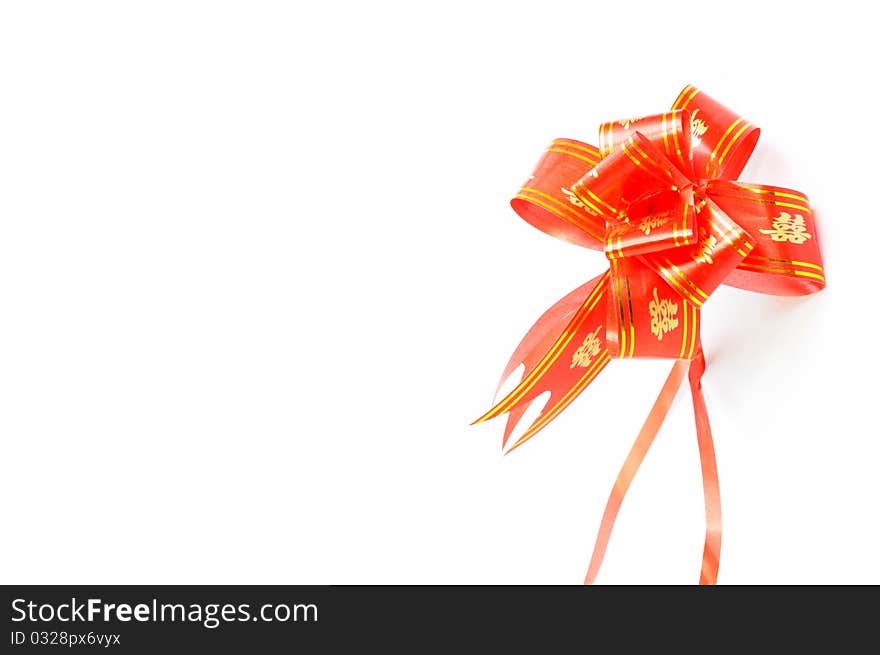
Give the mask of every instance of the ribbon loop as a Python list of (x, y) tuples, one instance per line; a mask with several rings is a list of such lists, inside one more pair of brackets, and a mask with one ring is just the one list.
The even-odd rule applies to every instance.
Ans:
[(668, 158), (640, 133), (635, 132), (572, 186), (572, 190), (588, 210), (605, 219), (606, 223), (613, 224), (626, 219), (629, 206), (638, 201), (668, 191), (675, 192), (690, 185), (690, 180), (682, 174)]
[(725, 284), (757, 292), (778, 295), (803, 295), (817, 292), (825, 287), (825, 274), (818, 239), (815, 217), (806, 195), (794, 190), (778, 187), (719, 180), (712, 180), (706, 191), (718, 208), (730, 215), (754, 238), (754, 247), (725, 280)]
[(736, 179), (744, 168), (754, 149), (760, 134), (760, 129), (692, 85), (688, 85), (682, 91), (672, 106), (673, 110), (688, 110), (690, 114), (690, 124), (692, 139), (692, 156), (695, 175), (702, 178)]
[(685, 109), (639, 118), (606, 122), (600, 126), (600, 152), (604, 158), (625, 142), (637, 131), (641, 134), (667, 156), (684, 176), (694, 178), (691, 147), (691, 127), (689, 114)]
[(588, 210), (586, 205), (572, 193), (571, 186), (600, 160), (599, 149), (574, 139), (555, 139), (543, 154), (533, 173), (510, 203), (515, 212), (530, 224), (551, 236), (591, 249), (602, 250), (604, 241), (605, 223), (603, 218)]

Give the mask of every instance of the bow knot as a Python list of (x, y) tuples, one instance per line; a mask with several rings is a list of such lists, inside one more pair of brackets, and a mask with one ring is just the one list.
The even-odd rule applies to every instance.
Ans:
[(686, 86), (668, 112), (647, 117), (608, 122), (599, 126), (600, 148), (572, 139), (555, 139), (511, 204), (520, 217), (547, 233), (605, 253), (610, 269), (567, 295), (548, 310), (528, 332), (509, 361), (498, 388), (516, 368), (525, 365), (520, 383), (477, 422), (508, 413), (503, 445), (532, 402), (546, 391), (551, 393), (542, 411), (509, 451), (527, 441), (563, 411), (615, 357), (660, 357), (677, 359), (620, 473), (608, 502), (585, 581), (592, 582), (598, 572), (620, 503), (662, 422), (688, 368), (702, 469), (706, 515), (706, 537), (700, 583), (716, 582), (721, 540), (720, 496), (712, 437), (700, 381), (706, 366), (700, 342), (700, 308), (721, 283), (757, 292), (784, 295), (803, 295), (823, 289), (825, 282), (812, 211), (805, 195), (792, 189), (735, 182), (752, 152), (761, 130), (692, 86)]
[[(802, 295), (819, 291), (825, 284), (813, 213), (805, 194), (790, 189), (735, 181), (755, 147), (761, 130), (693, 86), (686, 86), (669, 111), (633, 119), (610, 121), (599, 126), (599, 147), (572, 139), (555, 139), (510, 205), (523, 218), (546, 233), (604, 253), (610, 269), (565, 298), (546, 313), (514, 354), (504, 377), (523, 363), (527, 368), (520, 385), (482, 418), (486, 419), (509, 411), (508, 436), (530, 402), (544, 391), (551, 391), (551, 400), (516, 445), (530, 438), (569, 404), (612, 358), (655, 357), (692, 360), (700, 353), (700, 308), (721, 284), (777, 295)], [(583, 356), (596, 350), (593, 334), (600, 342), (596, 356)]]

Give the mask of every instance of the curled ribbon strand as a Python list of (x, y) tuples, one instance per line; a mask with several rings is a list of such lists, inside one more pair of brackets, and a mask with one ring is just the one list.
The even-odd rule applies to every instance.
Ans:
[(604, 514), (585, 583), (595, 581), (622, 499), (661, 425), (688, 368), (703, 479), (707, 529), (700, 583), (716, 583), (721, 543), (720, 494), (712, 436), (701, 385), (705, 364), (700, 337), (700, 315), (703, 304), (722, 283), (759, 293), (794, 296), (815, 293), (826, 286), (813, 211), (805, 194), (791, 189), (736, 181), (758, 143), (759, 128), (689, 84), (681, 91), (669, 111), (655, 115), (603, 123), (599, 129), (599, 147), (572, 139), (555, 139), (539, 161), (534, 173), (511, 201), (512, 208), (527, 222), (551, 235), (590, 249), (603, 250), (610, 268), (563, 298), (545, 312), (520, 343), (505, 369), (500, 385), (521, 364), (525, 369), (517, 386), (474, 423), (508, 414), (503, 446), (534, 399), (549, 390), (550, 397), (538, 416), (507, 452), (519, 447), (547, 425), (590, 385), (613, 358), (653, 357), (677, 360), (619, 475)]

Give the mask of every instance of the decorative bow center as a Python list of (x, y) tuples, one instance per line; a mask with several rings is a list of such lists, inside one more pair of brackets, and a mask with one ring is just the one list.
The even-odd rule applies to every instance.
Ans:
[[(696, 176), (689, 131), (670, 129), (691, 123), (687, 109), (625, 122), (617, 121), (617, 137), (603, 144), (604, 156), (571, 187), (572, 194), (604, 224), (603, 248), (611, 267), (612, 304), (618, 309), (607, 313), (606, 336), (612, 357), (692, 357), (694, 350), (684, 333), (677, 348), (665, 335), (684, 330), (684, 315), (689, 315), (692, 333), (698, 332), (698, 309), (756, 245), (753, 239), (709, 196), (714, 180)], [(681, 317), (664, 322), (659, 330), (651, 308), (658, 304)], [(636, 308), (649, 308), (647, 326), (652, 339), (639, 339), (637, 326), (645, 321), (635, 315)], [(612, 122), (600, 128), (600, 134), (613, 134)]]

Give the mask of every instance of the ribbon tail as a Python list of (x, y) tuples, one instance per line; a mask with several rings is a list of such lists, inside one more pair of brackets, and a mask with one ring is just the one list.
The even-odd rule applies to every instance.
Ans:
[(610, 495), (603, 516), (587, 573), (583, 583), (588, 585), (593, 583), (599, 571), (615, 521), (625, 495), (637, 471), (667, 415), (676, 394), (684, 379), (689, 363), (685, 360), (676, 360), (647, 418), (620, 471)]
[[(509, 412), (509, 417), (504, 437), (505, 444), (526, 410), (537, 397), (549, 390), (550, 396), (539, 415), (524, 433), (505, 453), (510, 452), (524, 443), (558, 416), (598, 375), (612, 358), (605, 346), (606, 338), (604, 327), (609, 272), (605, 272), (565, 298), (547, 312), (532, 329), (517, 349), (505, 370), (504, 380), (522, 362), (526, 367), (518, 385), (491, 409), (475, 421), (476, 424)], [(557, 331), (561, 322), (568, 319), (562, 331)], [(586, 298), (581, 298), (584, 291), (588, 291)]]
[(720, 489), (713, 440), (701, 384), (701, 378), (705, 370), (705, 359), (701, 347), (690, 364), (689, 379), (692, 395), (703, 482), (706, 519), (706, 533), (701, 572), (699, 583), (703, 585), (717, 585), (722, 531)]

